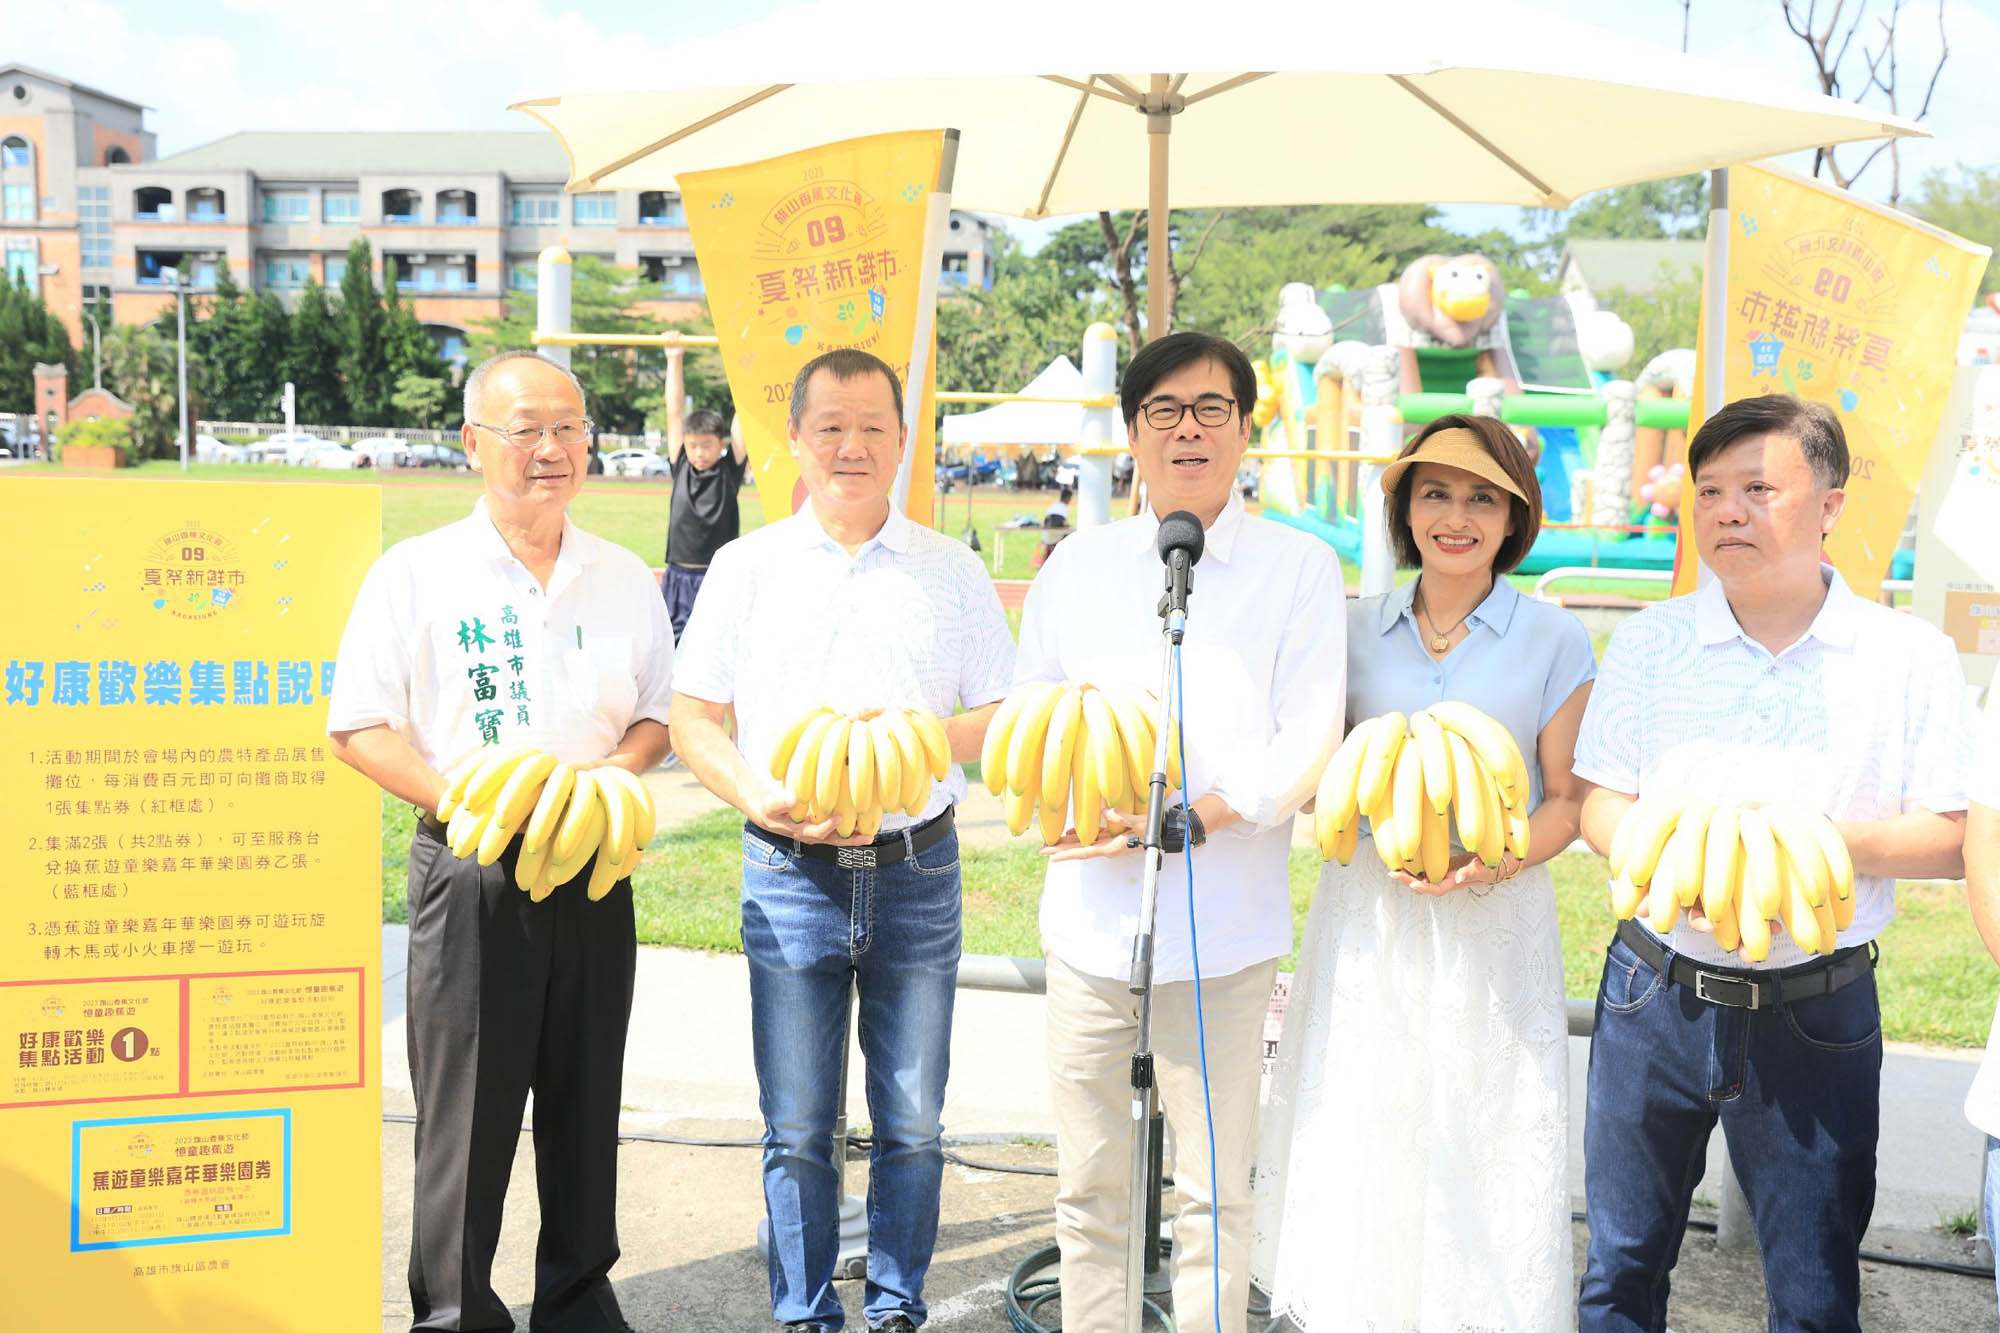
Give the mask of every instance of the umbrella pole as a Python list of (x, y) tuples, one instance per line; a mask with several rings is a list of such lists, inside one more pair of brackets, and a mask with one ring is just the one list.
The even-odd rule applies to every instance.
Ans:
[(1149, 159), (1148, 246), (1148, 306), (1146, 336), (1148, 341), (1165, 336), (1169, 331), (1169, 301), (1171, 262), (1169, 235), (1169, 145), (1174, 111), (1168, 97), (1169, 78), (1164, 74), (1152, 74), (1146, 107)]

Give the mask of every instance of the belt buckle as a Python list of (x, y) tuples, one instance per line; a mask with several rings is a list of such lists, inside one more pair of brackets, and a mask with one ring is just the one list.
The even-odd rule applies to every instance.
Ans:
[[(1696, 968), (1695, 991), (1698, 998), (1707, 1002), (1757, 1010), (1760, 1006), (1760, 987), (1758, 983), (1741, 978), (1728, 976)], [(1735, 1004), (1731, 1001), (1708, 993), (1705, 986), (1710, 981), (1737, 985), (1748, 990), (1749, 1000), (1747, 1005)]]
[(836, 864), (842, 868), (851, 869), (876, 869), (878, 864), (876, 849), (871, 845), (865, 846), (844, 846), (836, 848)]

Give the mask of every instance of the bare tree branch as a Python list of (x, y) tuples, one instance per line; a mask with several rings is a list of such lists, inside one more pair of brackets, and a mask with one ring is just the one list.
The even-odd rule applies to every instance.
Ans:
[[(1908, 0), (1891, 0), (1888, 16), (1875, 19), (1881, 45), (1872, 47), (1862, 32), (1870, 0), (1862, 0), (1849, 15), (1844, 0), (1835, 0), (1822, 25), (1819, 0), (1780, 0), (1787, 27), (1810, 51), (1822, 93), (1842, 97), (1843, 72), (1851, 46), (1860, 39), (1861, 74), (1858, 90), (1847, 99), (1861, 106), (1876, 96), (1891, 115), (1902, 115), (1897, 44), (1901, 12)], [(1849, 188), (1886, 150), (1890, 163), (1888, 200), (1892, 206), (1900, 200), (1900, 141), (1892, 138), (1869, 147), (1858, 168), (1844, 171), (1836, 155), (1838, 146), (1828, 144), (1815, 150), (1813, 175), (1825, 174), (1840, 188)], [(1908, 119), (1920, 121), (1926, 118), (1949, 51), (1944, 21), (1944, 0), (1938, 0), (1937, 17), (1940, 52), (1926, 83), (1922, 104)]]

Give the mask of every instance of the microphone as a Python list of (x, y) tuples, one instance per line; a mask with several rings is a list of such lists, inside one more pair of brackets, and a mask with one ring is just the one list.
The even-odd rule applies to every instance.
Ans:
[(1185, 618), (1188, 593), (1192, 587), (1191, 570), (1201, 557), (1205, 542), (1205, 533), (1199, 520), (1187, 510), (1177, 510), (1166, 515), (1160, 522), (1156, 545), (1160, 557), (1167, 568), (1166, 587), (1158, 612), (1163, 618), (1176, 614)]

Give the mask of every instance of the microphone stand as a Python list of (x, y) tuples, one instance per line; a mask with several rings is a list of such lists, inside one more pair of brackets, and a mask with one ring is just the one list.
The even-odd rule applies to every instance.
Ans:
[(1178, 672), (1178, 650), (1185, 633), (1187, 592), (1191, 586), (1190, 558), (1184, 550), (1170, 553), (1166, 592), (1158, 610), (1164, 621), (1159, 715), (1143, 847), (1144, 864), (1138, 926), (1133, 946), (1130, 991), (1139, 998), (1136, 1044), (1131, 1061), (1132, 1129), (1130, 1192), (1132, 1224), (1128, 1228), (1125, 1292), (1126, 1333), (1140, 1333), (1144, 1318), (1147, 1277), (1159, 1273), (1161, 1191), (1163, 1176), (1163, 1120), (1158, 1104), (1151, 1031), (1153, 1002), (1154, 945), (1159, 877), (1163, 859), (1161, 836), (1166, 803), (1166, 774)]

